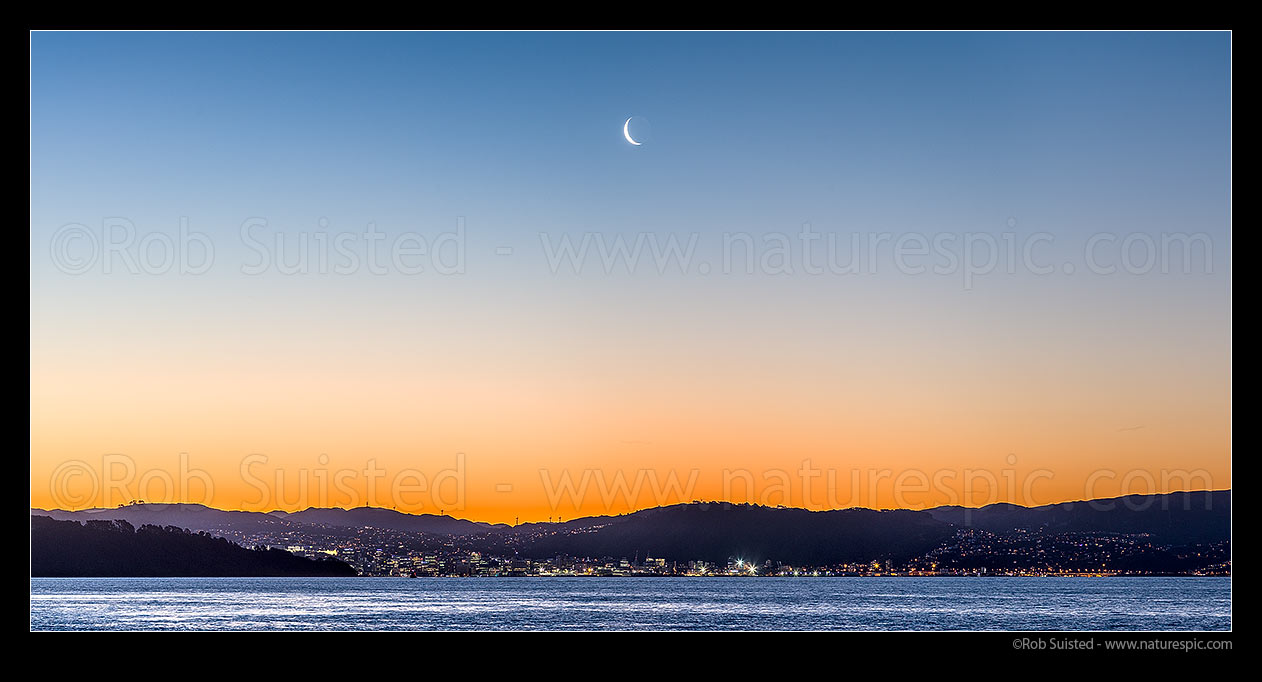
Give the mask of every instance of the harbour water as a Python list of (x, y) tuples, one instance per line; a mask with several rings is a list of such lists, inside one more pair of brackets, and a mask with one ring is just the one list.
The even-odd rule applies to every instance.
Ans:
[(362, 630), (424, 629), (497, 630), (1225, 630), (1231, 627), (1230, 578), (901, 578), (765, 579), (717, 578), (436, 578), (432, 579), (348, 578), (38, 578), (31, 580), (31, 629), (38, 630), (120, 629), (125, 630), (290, 630), (313, 629)]

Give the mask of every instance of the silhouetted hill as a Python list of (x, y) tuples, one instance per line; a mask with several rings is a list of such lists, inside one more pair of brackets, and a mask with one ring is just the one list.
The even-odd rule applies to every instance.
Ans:
[(619, 516), (588, 517), (558, 524), (523, 524), (487, 541), (486, 549), (514, 551), (529, 558), (546, 558), (560, 554), (576, 557), (658, 557), (670, 560), (703, 559), (721, 563), (731, 556), (756, 561), (769, 558), (788, 564), (825, 565), (890, 559), (898, 562), (924, 553), (952, 537), (959, 528), (973, 527), (1002, 534), (1019, 528), (1059, 533), (1149, 534), (1154, 542), (1175, 545), (1222, 543), (1230, 540), (1230, 490), (1135, 496), (1028, 508), (1003, 504), (974, 509), (942, 507), (924, 511), (851, 509), (815, 512), (801, 509), (715, 503), (698, 503), (667, 506)]
[(1030, 507), (1007, 504), (996, 504), (972, 509), (955, 506), (933, 508), (927, 511), (933, 518), (959, 526), (978, 528), (995, 534), (1017, 529), (1042, 529), (1052, 532), (1087, 532), (1133, 534), (1146, 533), (1163, 542), (1173, 545), (1220, 542), (1230, 540), (1231, 490), (1180, 492), (1158, 495), (1139, 495)]
[(465, 520), (443, 515), (423, 514), (409, 514), (390, 509), (371, 507), (362, 507), (351, 509), (313, 507), (302, 511), (287, 514), (282, 517), (286, 522), (297, 523), (318, 524), (341, 527), (371, 527), (390, 530), (451, 535), (460, 535), (484, 533), (507, 528), (503, 526)]
[(999, 504), (980, 508), (940, 507), (924, 511), (852, 509), (821, 511), (720, 503), (681, 504), (614, 516), (585, 517), (561, 523), (528, 523), (512, 527), (427, 514), (415, 515), (382, 508), (331, 509), (313, 508), (294, 513), (221, 511), (200, 505), (138, 505), (73, 512), (32, 510), (32, 514), (79, 521), (120, 519), (132, 525), (176, 526), (214, 533), (294, 537), (350, 533), (361, 527), (433, 536), (419, 540), (414, 536), (399, 541), (437, 544), (542, 559), (559, 554), (593, 558), (650, 556), (679, 561), (698, 559), (723, 562), (732, 557), (806, 565), (824, 565), (885, 560), (901, 561), (932, 549), (963, 528), (976, 528), (1000, 535), (1020, 529), (1050, 533), (1146, 534), (1158, 545), (1210, 545), (1230, 540), (1230, 490), (1135, 496), (1033, 507)]
[(44, 516), (31, 516), (31, 577), (189, 577), (354, 576), (357, 572), (345, 563), (335, 560), (314, 560), (296, 556), (280, 550), (251, 550), (209, 535), (172, 527), (141, 526), (138, 530), (126, 521), (60, 521)]
[(723, 563), (731, 556), (757, 562), (770, 558), (788, 564), (821, 565), (882, 559), (904, 560), (928, 551), (953, 535), (954, 527), (920, 512), (853, 509), (816, 512), (800, 509), (717, 503), (692, 503), (649, 509), (618, 517), (604, 517), (604, 523), (591, 525), (579, 520), (550, 532), (544, 524), (534, 524), (528, 529), (514, 529), (508, 544), (522, 555), (538, 559), (558, 555), (600, 557), (653, 557), (676, 561), (699, 559)]

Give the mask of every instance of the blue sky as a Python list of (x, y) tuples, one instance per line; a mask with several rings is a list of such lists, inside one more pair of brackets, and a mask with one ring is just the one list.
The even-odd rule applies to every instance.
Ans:
[[(32, 215), (37, 224), (112, 213), (160, 218), (176, 213), (218, 219), (245, 213), (312, 221), (311, 215), (395, 224), (455, 214), (481, 219), (489, 229), (529, 229), (543, 223), (611, 229), (675, 229), (684, 224), (760, 226), (801, 222), (986, 227), (1013, 214), (1060, 232), (1114, 222), (1218, 219), (1218, 225), (1188, 225), (1222, 230), (1228, 169), (1229, 37), (1225, 34), (692, 34), (574, 34), (70, 33), (32, 36)], [(653, 121), (653, 147), (630, 151), (617, 132), (630, 114)]]

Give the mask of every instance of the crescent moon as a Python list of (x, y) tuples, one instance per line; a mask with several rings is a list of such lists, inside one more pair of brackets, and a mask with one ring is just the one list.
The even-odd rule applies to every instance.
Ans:
[(641, 146), (642, 143), (635, 141), (632, 137), (629, 132), (629, 125), (631, 118), (628, 118), (624, 123), (623, 132), (625, 137), (627, 141), (633, 145), (637, 146)]

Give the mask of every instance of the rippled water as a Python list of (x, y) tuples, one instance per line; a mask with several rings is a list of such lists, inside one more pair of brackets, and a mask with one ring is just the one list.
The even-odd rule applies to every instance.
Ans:
[(251, 578), (36, 578), (31, 581), (31, 629), (369, 629), (608, 630), (612, 629), (757, 630), (1225, 630), (1231, 627), (1230, 578), (1113, 578), (812, 578), (808, 579), (600, 578), (485, 579)]

